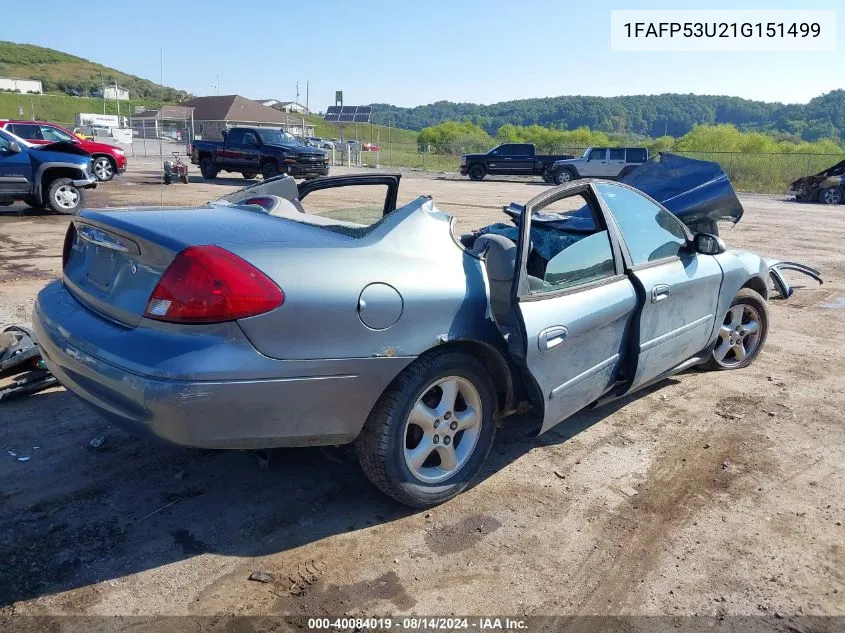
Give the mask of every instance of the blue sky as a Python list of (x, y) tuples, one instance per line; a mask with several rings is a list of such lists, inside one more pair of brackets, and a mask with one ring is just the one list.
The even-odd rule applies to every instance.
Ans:
[[(333, 103), (335, 89), (344, 89), (344, 102), (350, 105), (379, 102), (410, 106), (443, 100), (491, 103), (510, 99), (578, 94), (605, 96), (670, 92), (731, 95), (771, 101), (801, 102), (845, 84), (845, 9), (838, 16), (838, 50), (834, 53), (625, 53), (609, 51), (610, 9), (683, 8), (676, 2), (616, 2), (566, 0), (520, 1), (511, 0), (453, 1), (322, 0), (315, 2), (273, 0), (181, 2), (150, 0), (81, 13), (63, 0), (40, 0), (37, 11), (43, 15), (65, 15), (64, 19), (38, 20), (38, 27), (22, 35), (15, 29), (5, 29), (1, 38), (51, 47), (153, 80), (160, 80), (160, 50), (164, 58), (163, 83), (200, 95), (213, 93), (218, 74), (220, 94), (238, 93), (251, 98), (295, 99), (297, 80), (304, 103), (306, 81), (310, 81), (310, 107), (318, 111)], [(706, 1), (685, 8), (786, 9), (836, 9), (841, 0), (791, 2), (754, 0), (743, 2)], [(4, 1), (4, 24), (32, 24), (32, 3)]]

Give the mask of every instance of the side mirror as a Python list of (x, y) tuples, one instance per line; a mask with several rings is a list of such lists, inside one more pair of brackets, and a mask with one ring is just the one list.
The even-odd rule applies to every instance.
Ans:
[(9, 144), (9, 150), (14, 153), (21, 153), (22, 149), (19, 143), (15, 141), (11, 141)]
[(693, 243), (695, 251), (700, 254), (711, 255), (717, 255), (725, 252), (727, 248), (723, 240), (719, 237), (711, 234), (703, 233), (699, 233), (694, 236)]

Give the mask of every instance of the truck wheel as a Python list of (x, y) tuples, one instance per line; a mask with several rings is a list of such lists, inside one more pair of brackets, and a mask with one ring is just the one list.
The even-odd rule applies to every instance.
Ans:
[(482, 180), (486, 175), (486, 168), (482, 165), (477, 164), (471, 166), (468, 171), (468, 175), (471, 180), (478, 181)]
[(555, 173), (554, 179), (556, 184), (560, 185), (571, 181), (577, 179), (577, 178), (571, 169), (566, 168), (560, 170)]
[(272, 162), (266, 162), (262, 167), (261, 171), (262, 177), (266, 180), (280, 175), (280, 172), (276, 163)]
[(547, 183), (553, 183), (554, 181), (554, 176), (550, 174), (551, 173), (547, 170), (543, 172), (542, 177), (543, 181)]
[(44, 206), (49, 210), (59, 214), (70, 215), (77, 213), (84, 202), (84, 194), (83, 190), (76, 187), (71, 179), (67, 178), (58, 178), (49, 183)]
[(201, 174), (205, 179), (215, 179), (219, 171), (214, 164), (211, 158), (206, 157), (201, 160), (200, 164), (200, 168)]
[(442, 503), (463, 491), (480, 471), (493, 444), (495, 433), (495, 390), (491, 379), (484, 366), (475, 357), (459, 351), (440, 350), (421, 357), (400, 373), (383, 394), (368, 417), (357, 443), (359, 461), (368, 479), (384, 493), (405, 504), (415, 507), (429, 507)]
[(258, 173), (252, 172), (243, 172), (242, 174), (245, 179), (251, 180), (256, 178), (257, 174)]
[(107, 182), (113, 179), (116, 170), (111, 160), (105, 156), (100, 156), (94, 159), (92, 169), (94, 174), (99, 182)]
[(835, 205), (841, 204), (843, 197), (842, 188), (834, 186), (821, 190), (819, 194), (819, 201), (826, 204)]

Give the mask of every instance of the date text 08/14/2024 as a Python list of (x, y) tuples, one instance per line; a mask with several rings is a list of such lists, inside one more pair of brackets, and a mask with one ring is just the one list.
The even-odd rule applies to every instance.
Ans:
[(479, 617), (475, 618), (463, 617), (454, 618), (428, 617), (384, 618), (344, 618), (309, 618), (307, 624), (308, 630), (348, 630), (352, 629), (361, 630), (369, 629), (374, 630), (441, 630), (445, 631), (462, 630), (501, 630), (524, 631), (528, 628), (526, 621), (522, 619), (503, 617)]

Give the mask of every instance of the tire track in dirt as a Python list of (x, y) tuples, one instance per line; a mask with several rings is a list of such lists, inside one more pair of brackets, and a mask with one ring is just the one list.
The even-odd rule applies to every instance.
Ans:
[[(590, 579), (596, 580), (595, 569), (604, 569), (600, 582), (573, 600), (572, 610), (586, 615), (618, 612), (626, 607), (635, 607), (633, 600), (641, 583), (659, 564), (667, 543), (672, 539), (675, 532), (704, 508), (734, 500), (753, 493), (753, 489), (743, 483), (746, 478), (768, 471), (774, 466), (767, 449), (771, 443), (761, 434), (738, 428), (734, 422), (715, 422), (713, 428), (664, 439), (662, 446), (667, 448), (656, 456), (639, 488), (637, 495), (623, 501), (616, 511), (599, 522), (597, 541), (607, 544), (588, 553), (568, 584), (574, 587), (588, 587)], [(733, 415), (753, 415), (752, 410), (759, 409), (760, 399), (741, 396), (731, 399)]]

